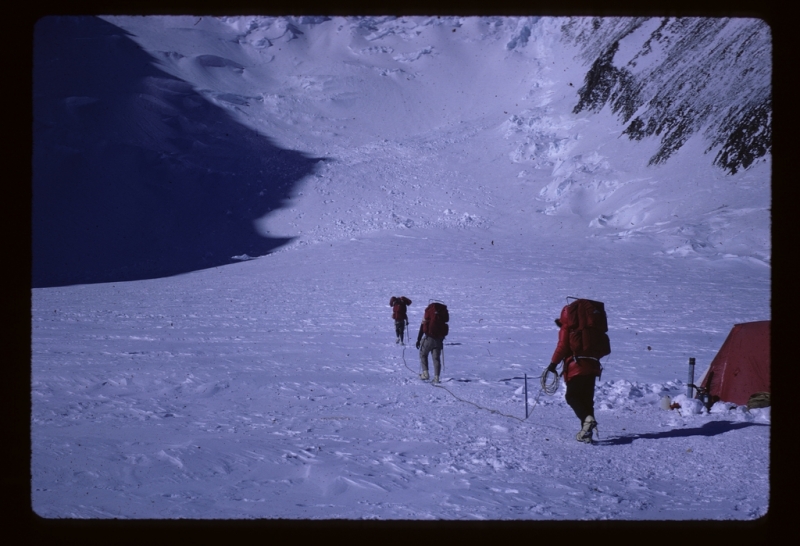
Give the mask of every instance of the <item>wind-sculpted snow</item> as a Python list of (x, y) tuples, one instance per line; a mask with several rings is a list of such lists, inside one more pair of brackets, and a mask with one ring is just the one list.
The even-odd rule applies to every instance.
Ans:
[(591, 60), (591, 66), (579, 91), (580, 99), (574, 110), (575, 114), (584, 110), (598, 111), (607, 104), (626, 126), (622, 133), (637, 141), (654, 135), (660, 138), (660, 146), (650, 160), (651, 164), (664, 163), (695, 133), (702, 132), (708, 142), (706, 152), (715, 151), (714, 164), (731, 173), (747, 168), (771, 152), (771, 31), (763, 21), (752, 19), (700, 18), (628, 19), (597, 18), (571, 20), (564, 25), (565, 36), (581, 45), (584, 59)]

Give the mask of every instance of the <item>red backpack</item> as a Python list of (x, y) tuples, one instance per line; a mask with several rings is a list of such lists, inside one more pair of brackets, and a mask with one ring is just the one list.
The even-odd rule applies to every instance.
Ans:
[(446, 305), (440, 302), (433, 302), (428, 305), (425, 310), (423, 320), (423, 331), (427, 336), (439, 339), (443, 339), (449, 334), (449, 326), (447, 323), (449, 320), (449, 313)]
[(607, 318), (603, 303), (587, 299), (577, 299), (563, 308), (560, 320), (568, 328), (570, 349), (575, 356), (585, 356), (599, 359), (611, 353), (610, 341), (606, 333), (608, 331)]
[(389, 304), (393, 309), (392, 318), (395, 320), (407, 320), (407, 306), (413, 302), (411, 300), (404, 296), (400, 297), (392, 297)]

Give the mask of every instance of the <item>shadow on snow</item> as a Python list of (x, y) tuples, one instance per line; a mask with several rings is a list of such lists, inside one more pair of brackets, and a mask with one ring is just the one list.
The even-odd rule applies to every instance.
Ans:
[(609, 439), (597, 440), (595, 443), (599, 445), (620, 445), (631, 444), (634, 440), (641, 439), (656, 439), (675, 438), (697, 436), (714, 436), (728, 432), (754, 426), (770, 426), (765, 424), (718, 421), (712, 421), (704, 424), (700, 427), (677, 429), (654, 433), (633, 434), (624, 436), (613, 437)]
[[(238, 257), (264, 255), (291, 239), (265, 237), (255, 230), (254, 221), (285, 204), (295, 183), (312, 172), (320, 159), (277, 147), (268, 138), (234, 121), (227, 113), (194, 91), (191, 85), (156, 68), (151, 57), (117, 27), (95, 17), (46, 17), (37, 22), (34, 35), (34, 97), (32, 213), (32, 287), (39, 287), (158, 278), (231, 263)], [(245, 70), (234, 62), (211, 70)]]

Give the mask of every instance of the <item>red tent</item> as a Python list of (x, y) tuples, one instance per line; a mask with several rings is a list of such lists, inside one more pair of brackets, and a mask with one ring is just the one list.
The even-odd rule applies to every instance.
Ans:
[(709, 390), (712, 402), (719, 400), (745, 405), (752, 394), (759, 392), (770, 392), (770, 320), (735, 324), (703, 377), (700, 386)]

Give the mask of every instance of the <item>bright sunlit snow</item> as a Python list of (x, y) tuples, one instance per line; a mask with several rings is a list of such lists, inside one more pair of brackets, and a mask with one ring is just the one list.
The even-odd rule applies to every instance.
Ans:
[[(38, 21), (34, 47), (34, 128), (31, 473), (32, 510), (44, 518), (242, 518), (428, 520), (753, 520), (769, 511), (770, 408), (750, 410), (721, 401), (708, 410), (686, 396), (689, 357), (697, 358), (697, 380), (736, 323), (770, 319), (770, 149), (759, 151), (770, 128), (770, 31), (760, 20), (685, 21), (535, 18), (51, 17)], [(564, 384), (553, 397), (540, 392), (539, 379), (558, 341), (554, 322), (569, 295), (605, 302), (612, 346), (594, 397), (599, 436), (592, 446), (574, 440), (580, 424), (564, 398)], [(420, 380), (418, 351), (413, 346), (424, 308), (432, 298), (447, 303), (451, 317), (440, 387)], [(411, 343), (396, 345), (389, 298), (408, 296)]]

